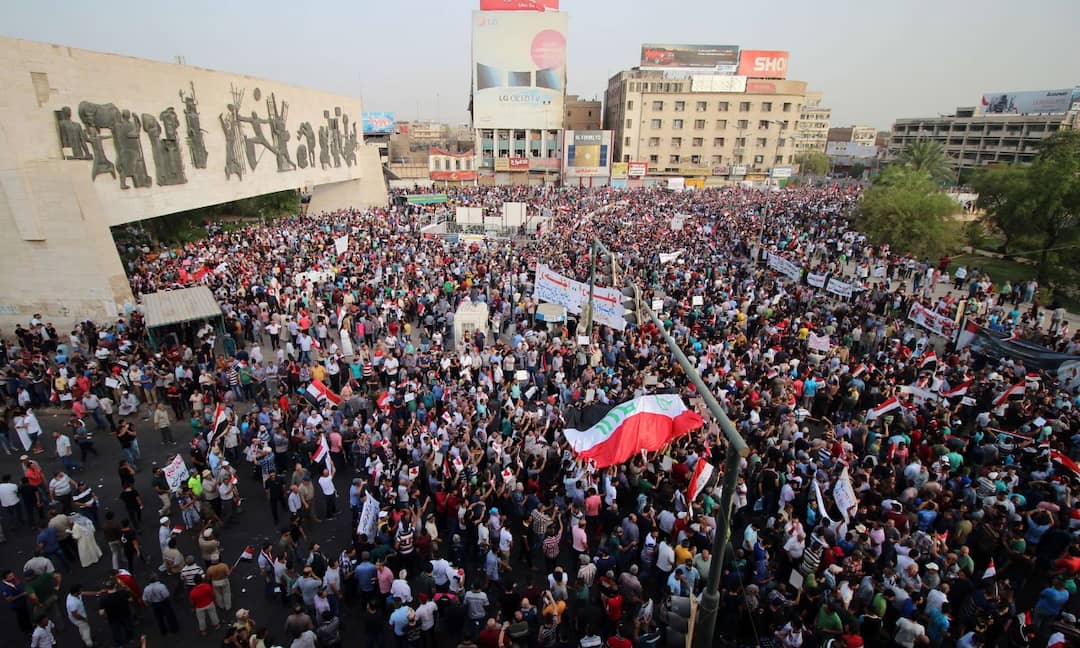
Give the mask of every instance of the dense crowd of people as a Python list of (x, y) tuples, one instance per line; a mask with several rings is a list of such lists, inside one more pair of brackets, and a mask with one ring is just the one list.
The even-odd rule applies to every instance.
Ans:
[[(1069, 355), (1080, 352), (1063, 308), (1042, 305), (1034, 282), (996, 287), (979, 269), (901, 256), (869, 243), (850, 223), (858, 186), (778, 189), (725, 188), (673, 193), (662, 189), (474, 188), (451, 190), (449, 207), (525, 202), (541, 233), (513, 239), (463, 240), (421, 232), (423, 215), (406, 206), (275, 220), (140, 257), (128, 266), (135, 295), (206, 284), (221, 303), (224, 326), (199, 322), (150, 337), (138, 311), (111, 323), (84, 321), (67, 333), (36, 317), (0, 344), (6, 418), (0, 444), (21, 456), (21, 472), (0, 476), (3, 525), (34, 528), (37, 553), (26, 565), (7, 565), (0, 594), (33, 647), (49, 648), (56, 623), (72, 623), (87, 646), (103, 641), (90, 624), (100, 613), (116, 646), (136, 641), (135, 608), (150, 607), (161, 636), (191, 625), (235, 648), (363, 646), (505, 648), (671, 646), (685, 633), (682, 604), (705, 589), (712, 560), (722, 560), (717, 638), (732, 645), (817, 646), (1047, 646), (1073, 640), (1080, 558), (1078, 385), (1009, 357), (987, 358), (908, 320), (913, 305), (957, 321), (961, 317)], [(536, 321), (532, 274), (538, 262), (579, 281), (588, 281), (593, 240), (612, 249), (619, 283), (637, 285), (752, 448), (740, 467), (730, 541), (721, 558), (713, 554), (720, 478), (691, 499), (687, 491), (698, 462), (711, 462), (721, 474), (727, 441), (650, 320), (617, 329)], [(561, 432), (569, 409), (660, 392), (679, 395), (706, 418), (704, 426), (664, 448), (604, 469), (578, 459)], [(242, 555), (256, 565), (265, 587), (236, 593), (218, 535), (254, 507), (268, 507), (274, 524)], [(104, 503), (78, 475), (110, 434), (121, 450), (119, 500)], [(113, 572), (97, 591), (70, 584), (67, 574), (100, 559), (105, 543)], [(144, 461), (138, 440), (148, 433), (181, 456), (185, 471)], [(490, 326), (455, 335), (455, 312), (467, 301), (489, 306)], [(256, 595), (274, 602), (284, 619), (254, 619), (243, 603)], [(63, 407), (66, 427), (45, 433), (37, 412)], [(348, 532), (331, 547), (313, 538), (326, 527)], [(50, 453), (62, 467), (47, 473), (41, 463)], [(777, 272), (779, 257), (799, 272)], [(830, 292), (828, 277), (851, 289)]]

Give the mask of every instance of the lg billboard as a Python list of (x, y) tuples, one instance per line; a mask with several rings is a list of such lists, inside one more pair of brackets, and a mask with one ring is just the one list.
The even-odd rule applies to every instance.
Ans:
[(473, 69), (473, 125), (480, 128), (558, 129), (562, 126), (566, 78), (566, 45), (567, 15), (561, 12), (515, 11), (474, 11), (472, 51)]

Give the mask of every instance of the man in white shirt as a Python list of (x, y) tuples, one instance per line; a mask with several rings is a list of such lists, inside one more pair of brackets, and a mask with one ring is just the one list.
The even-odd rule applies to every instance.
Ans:
[(333, 479), (328, 468), (324, 465), (322, 469), (322, 473), (318, 480), (318, 483), (324, 497), (325, 507), (325, 519), (333, 519), (336, 515), (336, 502), (337, 494)]
[(72, 497), (75, 484), (71, 478), (62, 471), (58, 471), (49, 483), (49, 492), (52, 499), (60, 503), (62, 509), (65, 515), (72, 512)]
[(896, 629), (894, 637), (894, 642), (898, 645), (904, 648), (913, 648), (920, 637), (926, 636), (925, 627), (916, 621), (901, 617), (896, 624)]
[(54, 629), (54, 625), (48, 616), (42, 616), (38, 621), (32, 635), (30, 648), (54, 648), (57, 644), (53, 634)]
[(0, 480), (0, 508), (3, 512), (3, 517), (8, 518), (8, 521), (13, 522), (17, 520), (22, 523), (22, 511), (19, 506), (20, 500), (18, 493), (18, 485), (11, 481), (11, 475), (5, 474)]
[(93, 644), (93, 640), (90, 626), (88, 620), (86, 608), (82, 596), (82, 589), (81, 585), (74, 585), (71, 590), (66, 599), (66, 606), (67, 616), (71, 623), (77, 627), (81, 638), (84, 644), (87, 648), (92, 648)]
[(55, 441), (56, 453), (67, 472), (75, 472), (81, 468), (80, 464), (74, 460), (71, 438), (66, 435), (56, 430), (53, 434)]

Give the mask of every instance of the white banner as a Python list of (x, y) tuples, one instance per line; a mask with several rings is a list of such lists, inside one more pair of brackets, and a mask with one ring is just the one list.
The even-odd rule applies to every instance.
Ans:
[(854, 286), (851, 284), (831, 277), (826, 287), (826, 291), (837, 295), (843, 298), (847, 298), (851, 297), (854, 291)]
[(810, 349), (817, 350), (824, 352), (828, 352), (831, 347), (831, 343), (830, 336), (828, 335), (819, 336), (811, 332), (808, 338), (808, 346)]
[(785, 258), (772, 252), (768, 253), (768, 266), (779, 273), (785, 275), (793, 281), (799, 281), (802, 275), (802, 271), (801, 267), (789, 261)]
[(181, 455), (177, 454), (163, 469), (163, 472), (170, 489), (175, 492), (179, 491), (190, 476), (189, 471)]
[[(589, 284), (576, 281), (553, 271), (546, 264), (537, 264), (533, 295), (534, 299), (564, 306), (571, 314), (580, 315), (583, 307), (589, 300)], [(626, 325), (621, 292), (614, 288), (595, 286), (593, 290), (594, 322), (608, 326), (617, 330), (623, 330)]]
[(684, 251), (680, 251), (672, 253), (660, 253), (659, 256), (660, 263), (663, 264), (673, 262), (679, 258)]
[(372, 495), (368, 493), (364, 502), (359, 519), (357, 530), (358, 534), (362, 533), (366, 534), (369, 539), (375, 538), (377, 530), (377, 525), (379, 509), (378, 503)]
[(827, 274), (809, 273), (806, 275), (807, 283), (811, 286), (820, 289), (824, 288), (828, 276)]
[(858, 501), (855, 495), (846, 466), (834, 487), (833, 494), (835, 502), (846, 522), (850, 522), (849, 515), (850, 511), (858, 506)]
[(908, 319), (938, 335), (948, 338), (952, 337), (956, 329), (956, 324), (952, 318), (937, 313), (925, 307), (918, 303), (914, 303), (909, 310)]
[(349, 235), (347, 234), (345, 235), (334, 239), (334, 242), (336, 253), (339, 256), (343, 254), (347, 251), (349, 239)]
[(871, 276), (874, 278), (885, 278), (887, 269), (885, 265), (877, 265), (872, 269)]
[(899, 391), (903, 394), (911, 396), (917, 405), (921, 405), (927, 402), (935, 402), (939, 400), (939, 394), (929, 390), (918, 387), (914, 385), (905, 385), (900, 387)]

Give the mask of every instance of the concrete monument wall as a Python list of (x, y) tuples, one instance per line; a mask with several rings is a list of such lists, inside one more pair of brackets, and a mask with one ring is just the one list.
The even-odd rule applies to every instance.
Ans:
[(82, 318), (114, 318), (133, 302), (108, 227), (121, 224), (286, 189), (310, 188), (320, 195), (320, 210), (385, 204), (386, 190), (376, 149), (364, 146), (360, 132), (361, 100), (252, 77), (15, 39), (0, 38), (0, 223), (4, 234), (0, 247), (0, 325), (6, 329), (38, 312), (63, 327)]

